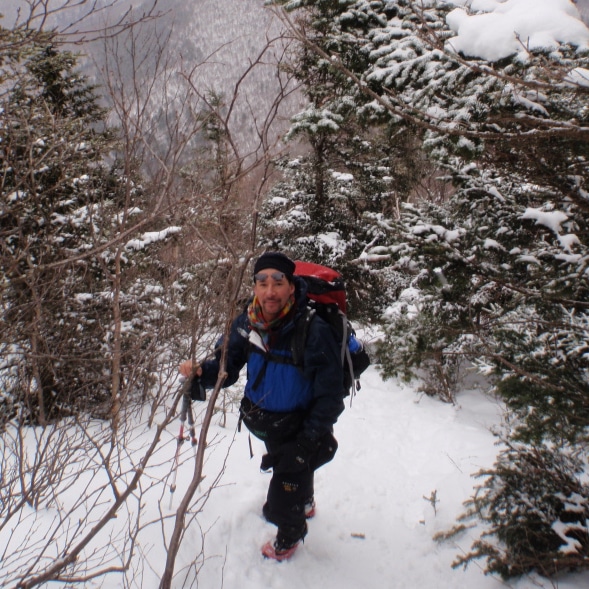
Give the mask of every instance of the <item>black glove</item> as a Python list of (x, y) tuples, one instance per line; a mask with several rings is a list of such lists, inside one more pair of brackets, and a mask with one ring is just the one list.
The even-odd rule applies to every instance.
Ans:
[(260, 469), (265, 472), (273, 468), (275, 459), (274, 455), (272, 455), (268, 453), (267, 453), (262, 456), (261, 464), (260, 465)]
[(190, 396), (193, 401), (206, 401), (206, 391), (202, 384), (200, 378), (197, 376), (193, 376), (190, 386)]
[(274, 466), (274, 472), (301, 472), (310, 468), (310, 459), (317, 448), (317, 442), (304, 436), (300, 436), (295, 440), (285, 444), (281, 447), (278, 457), (278, 461)]

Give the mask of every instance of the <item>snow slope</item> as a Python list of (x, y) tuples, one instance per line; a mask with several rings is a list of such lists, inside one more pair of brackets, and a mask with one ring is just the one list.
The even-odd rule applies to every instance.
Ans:
[[(254, 458), (250, 460), (247, 432), (235, 433), (236, 415), (232, 415), (225, 429), (215, 426), (211, 432), (217, 442), (206, 466), (207, 480), (214, 478), (225, 457), (225, 449), (231, 447), (223, 476), (196, 521), (191, 524), (181, 552), (176, 587), (197, 586), (191, 564), (199, 553), (203, 529), (205, 561), (198, 561), (198, 587), (233, 589), (317, 589), (400, 589), (404, 588), (437, 589), (464, 587), (471, 589), (490, 589), (506, 586), (522, 589), (554, 586), (542, 578), (529, 578), (507, 585), (498, 578), (484, 575), (479, 566), (453, 570), (450, 565), (456, 555), (469, 549), (475, 536), (462, 536), (458, 542), (436, 543), (431, 537), (437, 532), (450, 528), (463, 510), (462, 502), (470, 497), (475, 482), (470, 474), (493, 463), (497, 450), (490, 427), (501, 422), (500, 406), (479, 392), (468, 391), (459, 395), (459, 406), (445, 405), (392, 381), (383, 382), (372, 366), (363, 377), (363, 387), (335, 426), (340, 448), (333, 462), (316, 472), (317, 516), (309, 522), (309, 535), (290, 562), (280, 563), (264, 560), (259, 551), (263, 543), (274, 536), (275, 528), (262, 519), (261, 510), (269, 477), (257, 469), (264, 447), (253, 439)], [(579, 574), (558, 581), (560, 589), (579, 589), (589, 585), (589, 574)], [(190, 478), (191, 469), (185, 462), (180, 473)], [(155, 577), (143, 587), (157, 587)], [(437, 500), (435, 512), (431, 501), (434, 491)]]
[[(453, 526), (476, 482), (471, 475), (493, 464), (497, 449), (491, 429), (501, 424), (501, 406), (477, 390), (460, 391), (456, 407), (442, 403), (394, 381), (383, 382), (375, 367), (370, 367), (362, 377), (362, 387), (335, 427), (340, 448), (333, 462), (318, 471), (316, 477), (317, 516), (309, 522), (309, 535), (290, 562), (264, 561), (259, 548), (274, 536), (275, 528), (263, 520), (261, 513), (270, 475), (258, 471), (264, 445), (252, 438), (253, 459), (250, 455), (247, 431), (237, 432), (236, 402), (223, 428), (221, 411), (216, 413), (209, 433), (201, 488), (192, 502), (184, 537), (176, 563), (173, 587), (215, 589), (455, 589), (493, 589), (503, 587), (518, 589), (579, 589), (589, 587), (589, 571), (561, 578), (556, 582), (531, 576), (509, 583), (482, 573), (482, 563), (472, 563), (466, 570), (450, 568), (456, 556), (469, 550), (478, 535), (475, 529), (456, 539), (439, 545), (432, 536)], [(55, 495), (35, 510), (25, 505), (0, 533), (0, 586), (14, 587), (16, 577), (31, 565), (39, 573), (59, 552), (58, 545), (82, 538), (110, 506), (114, 498), (99, 460), (110, 448), (108, 423), (94, 421), (83, 429), (60, 428), (61, 434), (44, 440), (80, 448), (65, 468), (70, 472)], [(177, 419), (170, 424), (143, 477), (141, 487), (78, 558), (82, 570), (116, 565), (129, 547), (129, 531), (137, 520), (141, 528), (126, 578), (117, 572), (66, 586), (156, 589), (165, 566), (167, 545), (173, 528), (175, 512), (194, 473), (194, 455), (189, 443), (183, 444), (175, 494), (171, 495), (169, 484), (179, 425)], [(152, 441), (155, 429), (146, 426), (147, 418), (131, 414), (127, 420), (130, 435), (112, 462), (121, 462), (121, 483), (129, 478)], [(41, 428), (25, 430), (29, 457), (34, 456), (41, 437)], [(202, 422), (205, 403), (195, 403), (197, 430)], [(240, 383), (232, 387), (233, 399), (240, 398)], [(39, 564), (33, 562), (45, 543), (44, 556)], [(87, 444), (87, 435), (97, 446)]]

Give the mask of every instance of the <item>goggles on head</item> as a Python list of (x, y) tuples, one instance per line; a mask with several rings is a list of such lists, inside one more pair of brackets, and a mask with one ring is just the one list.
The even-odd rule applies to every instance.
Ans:
[(254, 276), (254, 282), (263, 282), (270, 278), (271, 278), (275, 281), (280, 281), (284, 280), (287, 276), (282, 272), (276, 271), (271, 273), (263, 272), (256, 273)]

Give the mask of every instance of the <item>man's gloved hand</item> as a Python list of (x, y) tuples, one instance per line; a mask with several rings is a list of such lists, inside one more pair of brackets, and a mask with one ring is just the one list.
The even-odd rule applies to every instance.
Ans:
[(301, 472), (309, 468), (309, 461), (312, 455), (317, 448), (317, 442), (305, 436), (300, 436), (295, 440), (285, 444), (281, 448), (278, 460), (274, 467), (274, 472)]
[(274, 464), (274, 456), (268, 453), (267, 453), (262, 456), (261, 464), (260, 465), (260, 469), (265, 472), (273, 468)]

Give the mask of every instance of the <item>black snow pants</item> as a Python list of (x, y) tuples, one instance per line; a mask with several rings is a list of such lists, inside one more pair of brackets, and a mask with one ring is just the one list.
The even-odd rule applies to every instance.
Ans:
[[(338, 443), (332, 434), (326, 434), (319, 442), (309, 461), (310, 467), (300, 472), (273, 472), (263, 510), (265, 518), (278, 527), (278, 538), (288, 543), (293, 543), (302, 539), (306, 535), (307, 527), (305, 515), (305, 504), (314, 498), (314, 472), (321, 466), (332, 460), (337, 450)], [(282, 442), (265, 441), (266, 448), (268, 453), (264, 458), (262, 465), (264, 469), (278, 461), (281, 452)]]

